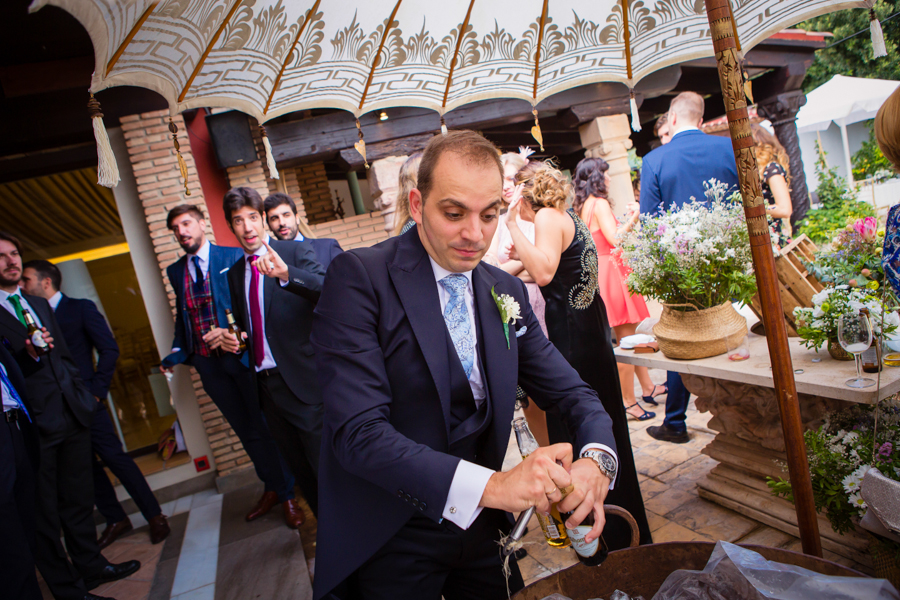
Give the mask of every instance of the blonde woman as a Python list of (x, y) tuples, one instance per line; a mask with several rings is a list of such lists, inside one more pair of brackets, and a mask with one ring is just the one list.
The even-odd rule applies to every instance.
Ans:
[(892, 164), (896, 170), (900, 173), (900, 88), (898, 88), (888, 98), (879, 110), (876, 116), (874, 130), (877, 142), (883, 154)]
[(402, 234), (409, 230), (415, 223), (411, 218), (409, 206), (409, 191), (417, 186), (417, 174), (422, 155), (422, 151), (417, 151), (409, 156), (400, 169), (399, 176), (397, 203), (395, 211), (395, 221), (393, 230), (391, 236), (397, 236)]
[[(506, 220), (514, 245), (510, 252), (511, 258), (521, 260), (525, 268), (540, 286), (546, 302), (545, 318), (550, 340), (584, 381), (596, 391), (610, 417), (619, 456), (617, 480), (606, 501), (626, 508), (638, 522), (641, 544), (652, 542), (634, 464), (626, 416), (606, 311), (598, 291), (597, 252), (590, 232), (576, 213), (567, 205), (574, 192), (564, 175), (552, 165), (539, 163), (536, 169), (522, 169), (516, 177), (522, 201), (511, 204)], [(609, 519), (604, 530), (604, 537), (612, 550), (630, 545), (630, 528), (621, 519)], [(546, 416), (550, 443), (574, 442), (557, 413), (550, 411)], [(535, 224), (535, 242), (531, 242), (516, 223), (518, 216)]]
[(790, 180), (790, 171), (789, 158), (784, 148), (773, 134), (757, 124), (752, 124), (751, 129), (756, 145), (755, 151), (761, 180), (763, 197), (767, 204), (767, 213), (773, 220), (772, 228), (778, 240), (779, 245), (784, 246), (790, 241), (791, 236), (790, 217), (792, 213), (792, 205), (789, 186)]

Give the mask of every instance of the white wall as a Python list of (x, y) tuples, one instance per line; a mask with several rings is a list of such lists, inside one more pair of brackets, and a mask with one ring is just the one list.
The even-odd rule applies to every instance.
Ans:
[[(828, 130), (819, 132), (823, 149), (827, 153), (826, 160), (829, 167), (837, 167), (839, 175), (847, 181), (848, 177), (844, 155), (840, 128), (832, 122)], [(815, 173), (815, 166), (817, 158), (816, 147), (817, 133), (804, 133), (799, 135), (801, 152), (808, 189), (812, 193), (818, 185), (818, 179)], [(863, 142), (869, 139), (869, 130), (866, 120), (847, 126), (849, 147), (851, 156), (861, 148)]]

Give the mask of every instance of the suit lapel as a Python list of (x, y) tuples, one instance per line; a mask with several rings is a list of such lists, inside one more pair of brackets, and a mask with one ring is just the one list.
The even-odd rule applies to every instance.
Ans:
[(26, 335), (27, 331), (26, 329), (17, 318), (4, 308), (0, 308), (0, 326), (7, 330), (9, 335), (17, 337), (21, 337)]
[(265, 321), (264, 325), (268, 322), (269, 318), (272, 301), (276, 285), (281, 285), (276, 283), (276, 278), (265, 276), (260, 273), (260, 278), (262, 279), (263, 291), (264, 317)]
[(433, 270), (424, 248), (416, 234), (405, 236), (400, 240), (394, 262), (389, 267), (390, 275), (414, 334), (436, 386), (443, 412), (445, 427), (449, 439), (450, 409), (450, 377), (446, 341), (446, 327), (440, 308), (440, 303)]
[[(476, 311), (483, 335), (479, 342), (483, 347), (483, 376), (487, 385), (494, 415), (492, 425), (498, 438), (504, 445), (508, 443), (509, 420), (496, 416), (511, 415), (511, 411), (506, 410), (508, 404), (514, 401), (518, 367), (517, 346), (513, 324), (509, 326), (510, 344), (508, 348), (499, 310), (491, 294), (491, 288), (497, 285), (497, 281), (483, 265), (479, 264), (473, 272), (473, 285)], [(499, 288), (495, 289), (498, 296), (508, 291)]]

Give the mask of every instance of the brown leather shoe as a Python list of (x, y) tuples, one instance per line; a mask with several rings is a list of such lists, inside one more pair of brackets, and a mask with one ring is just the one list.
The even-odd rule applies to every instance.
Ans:
[(165, 515), (160, 514), (154, 517), (149, 520), (149, 528), (151, 543), (156, 544), (161, 542), (167, 538), (171, 531)]
[(271, 509), (273, 507), (278, 504), (278, 497), (277, 493), (273, 491), (269, 491), (264, 493), (253, 510), (246, 515), (246, 521), (252, 521), (268, 513)]
[(123, 534), (133, 530), (133, 526), (127, 515), (125, 519), (116, 523), (107, 525), (98, 540), (98, 544), (101, 550), (102, 549), (110, 545)]
[(304, 512), (296, 499), (291, 499), (282, 503), (285, 519), (288, 526), (294, 529), (299, 528), (305, 521), (305, 516)]

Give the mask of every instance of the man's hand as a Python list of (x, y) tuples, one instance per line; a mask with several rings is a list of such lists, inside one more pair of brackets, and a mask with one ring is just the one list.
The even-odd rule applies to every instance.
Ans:
[(557, 508), (561, 512), (567, 512), (574, 511), (565, 524), (567, 528), (573, 528), (581, 523), (589, 513), (593, 510), (595, 523), (592, 529), (585, 537), (585, 541), (589, 543), (599, 537), (605, 525), (605, 515), (603, 506), (611, 481), (600, 470), (595, 462), (588, 458), (582, 458), (572, 463), (570, 473), (574, 489), (559, 503)]
[(159, 368), (162, 373), (167, 375), (175, 373), (174, 372), (174, 368), (172, 367), (168, 367), (162, 364), (160, 364)]
[(288, 269), (286, 264), (280, 256), (270, 247), (268, 243), (264, 241), (263, 243), (268, 251), (265, 255), (257, 258), (254, 262), (259, 272), (266, 276), (276, 278), (286, 282), (289, 277)]
[[(54, 346), (53, 342), (53, 338), (45, 326), (41, 328), (42, 333), (42, 337), (48, 347), (48, 350), (52, 350)], [(31, 357), (36, 360), (39, 358), (37, 352), (32, 343), (30, 339), (26, 339), (25, 342), (26, 350)]]
[[(233, 353), (238, 353), (240, 349), (240, 345), (235, 335), (227, 329), (219, 328), (214, 328), (203, 336), (203, 340), (209, 345), (211, 349), (219, 349)], [(242, 336), (245, 340), (247, 337), (246, 333), (242, 331)]]
[[(479, 504), (484, 507), (495, 508), (509, 512), (520, 512), (533, 506), (542, 513), (548, 513), (552, 503), (559, 502), (562, 497), (560, 489), (570, 485), (573, 481), (568, 472), (572, 459), (572, 449), (570, 444), (563, 443), (537, 449), (521, 463), (509, 471), (496, 473), (490, 477)], [(594, 464), (594, 469), (600, 472)]]

